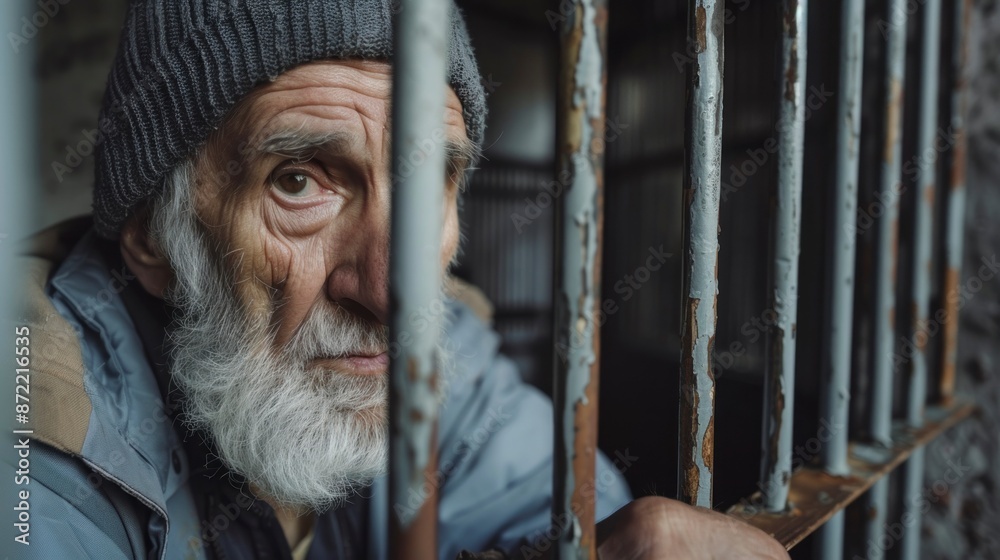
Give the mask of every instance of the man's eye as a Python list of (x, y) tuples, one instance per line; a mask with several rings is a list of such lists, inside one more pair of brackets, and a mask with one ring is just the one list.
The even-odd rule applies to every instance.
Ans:
[(300, 197), (309, 194), (315, 187), (314, 181), (307, 175), (300, 173), (288, 173), (275, 178), (273, 182), (274, 186), (287, 195)]

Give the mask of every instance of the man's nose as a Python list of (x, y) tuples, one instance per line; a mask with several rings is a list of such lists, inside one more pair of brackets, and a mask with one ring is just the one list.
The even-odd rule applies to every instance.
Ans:
[(337, 250), (340, 263), (335, 267), (327, 281), (328, 296), (340, 306), (358, 315), (388, 325), (390, 312), (389, 301), (389, 250), (390, 220), (388, 208), (369, 213), (362, 226), (355, 229)]

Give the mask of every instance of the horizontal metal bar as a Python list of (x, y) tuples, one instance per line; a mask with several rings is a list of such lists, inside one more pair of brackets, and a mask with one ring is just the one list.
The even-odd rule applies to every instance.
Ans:
[(905, 421), (896, 422), (893, 431), (893, 444), (889, 449), (853, 442), (850, 447), (849, 472), (846, 476), (835, 476), (813, 467), (802, 468), (794, 472), (791, 479), (788, 511), (781, 513), (768, 512), (762, 506), (760, 494), (756, 494), (729, 509), (726, 514), (747, 522), (772, 536), (789, 550), (862, 495), (877, 482), (884, 479), (915, 452), (972, 414), (977, 409), (973, 403), (957, 402), (949, 407), (927, 407), (926, 422), (921, 428), (910, 428)]

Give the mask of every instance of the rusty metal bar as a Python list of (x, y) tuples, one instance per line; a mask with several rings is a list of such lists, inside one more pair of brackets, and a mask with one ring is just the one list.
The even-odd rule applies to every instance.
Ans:
[(954, 0), (954, 19), (953, 88), (951, 93), (950, 132), (953, 136), (954, 146), (951, 158), (950, 186), (946, 193), (947, 217), (945, 226), (946, 243), (943, 256), (945, 267), (942, 291), (943, 299), (944, 320), (939, 391), (942, 403), (947, 403), (953, 397), (957, 357), (959, 311), (957, 294), (961, 275), (964, 233), (964, 221), (966, 192), (965, 184), (967, 144), (965, 125), (967, 81), (966, 72), (968, 60), (968, 38), (972, 8), (972, 0)]
[(869, 428), (873, 439), (878, 443), (889, 445), (891, 441), (892, 382), (896, 309), (895, 297), (897, 276), (899, 197), (902, 189), (901, 178), (901, 161), (902, 121), (904, 97), (903, 93), (906, 52), (906, 0), (890, 0), (889, 7), (891, 20), (887, 27), (886, 97), (883, 114), (885, 131), (880, 191), (884, 212), (878, 224), (876, 254), (875, 328), (873, 334), (874, 349), (872, 411)]
[[(928, 322), (931, 300), (931, 276), (933, 272), (933, 236), (937, 162), (938, 154), (935, 147), (938, 124), (940, 42), (941, 30), (941, 0), (928, 0), (923, 8), (923, 28), (920, 83), (920, 118), (917, 143), (918, 171), (913, 238), (912, 293), (912, 322), (910, 326), (912, 353), (909, 364), (908, 394), (906, 411), (907, 421), (912, 428), (923, 425), (928, 388), (928, 359), (927, 350), (930, 337)], [(909, 518), (911, 524), (903, 533), (901, 545), (901, 560), (916, 560), (919, 556), (922, 518), (920, 498), (924, 469), (924, 453), (919, 449), (906, 464), (903, 475), (903, 489), (901, 495), (904, 519)]]
[(935, 148), (938, 118), (938, 86), (941, 0), (926, 0), (923, 10), (924, 19), (920, 97), (920, 120), (918, 130), (917, 156), (919, 160), (917, 181), (918, 185), (913, 234), (912, 301), (912, 323), (910, 327), (911, 344), (915, 349), (910, 360), (910, 377), (908, 385), (907, 418), (911, 425), (918, 426), (922, 423), (927, 391), (927, 349), (930, 336), (927, 326), (930, 307), (931, 275), (933, 269), (932, 236), (933, 226), (933, 209), (935, 201), (936, 163), (938, 155)]
[(783, 0), (780, 13), (782, 27), (778, 139), (779, 143), (777, 188), (774, 194), (771, 238), (772, 252), (770, 305), (776, 316), (775, 324), (768, 330), (768, 348), (763, 405), (762, 454), (760, 487), (765, 506), (770, 511), (783, 511), (787, 506), (788, 486), (791, 475), (794, 398), (798, 271), (800, 247), (802, 179), (805, 109), (805, 89), (807, 46), (807, 18), (808, 0)]
[(600, 340), (599, 335), (600, 278), (603, 236), (604, 145), (607, 62), (607, 0), (574, 0), (572, 13), (561, 29), (560, 79), (558, 105), (558, 173), (569, 173), (569, 186), (556, 208), (555, 335), (554, 391), (555, 431), (553, 519), (565, 521), (554, 550), (556, 560), (596, 559), (595, 500), (593, 489), (596, 463)]
[(725, 4), (720, 0), (690, 0), (688, 16), (688, 45), (693, 57), (687, 69), (686, 149), (685, 153), (684, 220), (685, 256), (684, 261), (682, 315), (682, 351), (680, 372), (678, 496), (680, 500), (703, 507), (712, 507), (712, 483), (714, 460), (714, 412), (715, 382), (712, 367), (712, 357), (717, 318), (719, 230), (719, 213), (721, 186), (723, 73)]
[[(897, 275), (899, 198), (901, 191), (901, 149), (906, 53), (907, 0), (888, 0), (888, 20), (884, 28), (887, 40), (886, 55), (883, 161), (879, 189), (883, 212), (878, 222), (877, 239), (875, 251), (875, 280), (871, 393), (869, 435), (875, 443), (887, 447), (891, 445), (892, 385), (894, 366), (896, 301), (895, 296)], [(878, 540), (884, 528), (888, 501), (888, 480), (880, 480), (871, 490), (867, 499), (868, 510), (866, 532), (868, 538)], [(880, 560), (883, 556), (879, 548), (871, 560)]]
[[(865, 0), (844, 0), (841, 14), (840, 77), (838, 96), (837, 161), (836, 180), (832, 207), (830, 288), (827, 307), (829, 315), (827, 344), (825, 348), (820, 423), (827, 426), (828, 434), (821, 449), (821, 459), (824, 470), (831, 475), (844, 475), (848, 473), (848, 429), (853, 326), (856, 244), (856, 222), (860, 153)], [(817, 548), (819, 557), (825, 560), (840, 560), (843, 556), (844, 528), (844, 513), (839, 511), (820, 531)]]
[[(392, 176), (400, 179), (393, 185), (390, 288), (392, 307), (390, 330), (398, 351), (391, 352), (390, 408), (390, 462), (389, 552), (392, 560), (429, 560), (437, 558), (437, 486), (428, 482), (436, 480), (437, 452), (439, 314), (427, 312), (441, 296), (441, 245), (445, 176), (444, 147), (439, 145), (443, 125), (448, 44), (447, 26), (451, 7), (451, 0), (402, 0), (402, 8), (394, 23), (394, 68), (392, 114)], [(417, 316), (431, 324), (415, 328), (410, 319)]]
[[(840, 476), (831, 475), (821, 468), (806, 467), (796, 470), (792, 475), (789, 497), (792, 506), (788, 511), (778, 513), (766, 511), (761, 505), (761, 495), (756, 494), (729, 509), (727, 514), (747, 522), (774, 537), (788, 549), (792, 548), (877, 484), (883, 481), (916, 451), (924, 449), (926, 445), (972, 414), (976, 410), (973, 403), (954, 402), (948, 407), (928, 407), (925, 424), (919, 428), (909, 427), (905, 421), (897, 421), (892, 430), (894, 443), (889, 448), (852, 442), (850, 448), (847, 474)], [(872, 558), (876, 555), (870, 548), (865, 558)]]

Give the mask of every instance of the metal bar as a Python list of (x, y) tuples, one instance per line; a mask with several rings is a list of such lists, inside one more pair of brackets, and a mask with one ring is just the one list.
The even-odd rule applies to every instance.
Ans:
[(876, 263), (875, 326), (873, 334), (873, 380), (872, 411), (869, 428), (873, 439), (878, 443), (889, 446), (891, 439), (892, 381), (896, 308), (895, 296), (897, 275), (899, 198), (901, 191), (901, 162), (902, 118), (904, 98), (903, 92), (906, 52), (906, 0), (889, 0), (891, 23), (885, 27), (888, 33), (886, 92), (884, 111), (885, 125), (882, 172), (880, 182), (881, 199), (885, 208), (878, 225), (878, 238), (875, 257)]
[[(40, 41), (25, 41), (0, 51), (0, 76), (6, 85), (0, 89), (0, 122), (5, 123), (0, 132), (0, 166), (10, 187), (4, 188), (0, 200), (0, 291), (0, 325), (7, 340), (4, 355), (5, 363), (14, 365), (0, 383), (0, 390), (9, 395), (16, 394), (14, 369), (20, 365), (14, 359), (18, 336), (38, 337), (27, 342), (29, 368), (33, 369), (40, 361), (38, 342), (42, 334), (29, 327), (28, 333), (18, 328), (26, 326), (26, 286), (23, 260), (14, 258), (23, 248), (22, 239), (39, 226), (36, 201), (42, 198), (43, 187), (38, 175), (37, 132), (39, 128), (36, 115), (37, 103), (36, 47)], [(19, 30), (24, 24), (24, 17), (31, 18), (35, 6), (17, 2), (0, 3), (0, 29)], [(0, 516), (0, 521), (6, 529), (2, 532), (4, 542), (13, 543), (15, 537), (21, 534), (15, 527), (19, 522), (16, 509), (9, 507)], [(5, 465), (16, 465), (18, 458), (13, 445), (4, 445), (0, 455), (6, 473), (13, 473), (14, 469)], [(36, 408), (28, 425), (17, 424), (12, 413), (2, 425), (6, 431), (36, 427), (40, 416)], [(9, 486), (4, 495), (14, 496), (14, 486)], [(45, 325), (40, 316), (37, 324)]]
[[(972, 414), (976, 409), (975, 404), (956, 401), (949, 407), (928, 407), (925, 424), (919, 428), (912, 428), (904, 421), (898, 421), (893, 428), (895, 444), (888, 448), (851, 442), (847, 475), (835, 476), (820, 468), (806, 467), (796, 470), (792, 475), (789, 498), (794, 507), (784, 512), (769, 512), (759, 506), (761, 497), (759, 493), (749, 497), (728, 510), (727, 514), (747, 522), (774, 537), (788, 549), (792, 548), (888, 476), (913, 454)], [(869, 550), (866, 558), (874, 557), (873, 551)]]
[(678, 496), (680, 500), (703, 507), (712, 507), (712, 483), (714, 460), (714, 412), (715, 382), (712, 367), (712, 357), (717, 317), (719, 233), (719, 214), (721, 183), (724, 23), (725, 5), (721, 0), (690, 0), (688, 16), (688, 44), (693, 56), (688, 67), (687, 84), (684, 235), (685, 239), (684, 286), (682, 309), (682, 351), (680, 372)]
[[(912, 305), (911, 344), (914, 350), (910, 359), (907, 408), (907, 421), (912, 428), (922, 425), (928, 390), (928, 361), (927, 351), (930, 334), (928, 328), (931, 293), (931, 275), (933, 271), (933, 214), (938, 156), (934, 145), (938, 124), (941, 0), (928, 0), (923, 9), (923, 32), (920, 95), (920, 116), (917, 151), (919, 161), (917, 182), (919, 186), (915, 206), (913, 263), (912, 274)], [(901, 546), (901, 560), (914, 560), (919, 558), (922, 517), (920, 499), (924, 468), (924, 454), (920, 450), (907, 462), (904, 472), (901, 500), (903, 505), (903, 518), (910, 520), (908, 529), (904, 531)]]
[(946, 244), (944, 251), (945, 270), (942, 293), (945, 318), (943, 332), (941, 375), (939, 390), (941, 401), (946, 404), (953, 397), (957, 356), (959, 316), (958, 298), (953, 295), (958, 293), (962, 265), (966, 195), (965, 187), (967, 143), (965, 126), (967, 79), (965, 74), (968, 62), (968, 36), (971, 20), (972, 0), (955, 0), (953, 76), (954, 81), (951, 99), (950, 132), (953, 136), (954, 146), (951, 158), (950, 186), (947, 196)]
[(912, 323), (910, 327), (911, 343), (916, 350), (910, 360), (910, 378), (908, 386), (907, 419), (912, 426), (921, 425), (927, 390), (927, 348), (930, 336), (927, 330), (928, 315), (930, 306), (931, 276), (933, 268), (932, 252), (933, 208), (935, 200), (936, 166), (937, 157), (934, 142), (937, 133), (938, 115), (938, 86), (941, 0), (927, 0), (923, 10), (924, 19), (920, 101), (920, 118), (918, 134), (917, 154), (919, 160), (917, 181), (919, 186), (915, 208), (912, 280)]
[[(392, 176), (401, 178), (393, 185), (390, 288), (392, 306), (391, 333), (400, 350), (391, 354), (390, 409), (390, 559), (408, 559), (427, 560), (437, 559), (437, 495), (434, 483), (437, 464), (438, 344), (440, 314), (426, 312), (441, 296), (441, 245), (445, 173), (443, 145), (428, 150), (427, 142), (439, 142), (443, 125), (448, 44), (447, 26), (451, 7), (451, 0), (403, 0), (402, 9), (394, 23), (394, 67), (392, 115)], [(418, 315), (431, 323), (415, 329), (408, 318)]]
[(787, 507), (788, 485), (791, 476), (795, 370), (796, 330), (801, 221), (801, 211), (807, 45), (807, 18), (808, 0), (784, 0), (780, 14), (782, 23), (782, 41), (780, 74), (779, 127), (778, 182), (774, 197), (772, 214), (772, 257), (770, 305), (776, 316), (775, 324), (768, 330), (768, 352), (763, 403), (761, 490), (766, 508), (770, 511), (782, 511)]
[[(904, 97), (903, 92), (905, 72), (907, 11), (906, 0), (888, 0), (888, 24), (884, 27), (887, 39), (885, 88), (883, 161), (880, 183), (880, 197), (884, 209), (878, 225), (875, 253), (875, 292), (874, 299), (872, 387), (869, 424), (869, 435), (876, 444), (891, 446), (892, 389), (896, 307), (895, 296), (897, 275), (899, 198), (901, 190), (901, 155), (902, 121)], [(868, 496), (866, 534), (877, 542), (885, 525), (888, 489), (886, 480), (879, 480)], [(880, 548), (870, 560), (880, 560), (883, 556)]]
[[(856, 221), (860, 154), (865, 0), (844, 0), (841, 16), (840, 76), (838, 98), (837, 162), (836, 183), (832, 208), (830, 289), (827, 309), (829, 314), (827, 345), (825, 349), (820, 424), (827, 426), (828, 434), (821, 449), (821, 459), (824, 470), (832, 475), (845, 475), (848, 471), (848, 429), (852, 349), (856, 246)], [(818, 542), (818, 557), (827, 560), (839, 560), (843, 557), (844, 513), (839, 511), (820, 532)]]
[(555, 334), (554, 389), (555, 431), (553, 519), (559, 520), (563, 527), (553, 551), (557, 560), (596, 559), (594, 475), (596, 465), (600, 338), (599, 327), (603, 218), (605, 104), (606, 94), (607, 0), (574, 0), (572, 14), (562, 26), (558, 118), (559, 122), (558, 155), (559, 174), (569, 173), (569, 186), (556, 208)]

